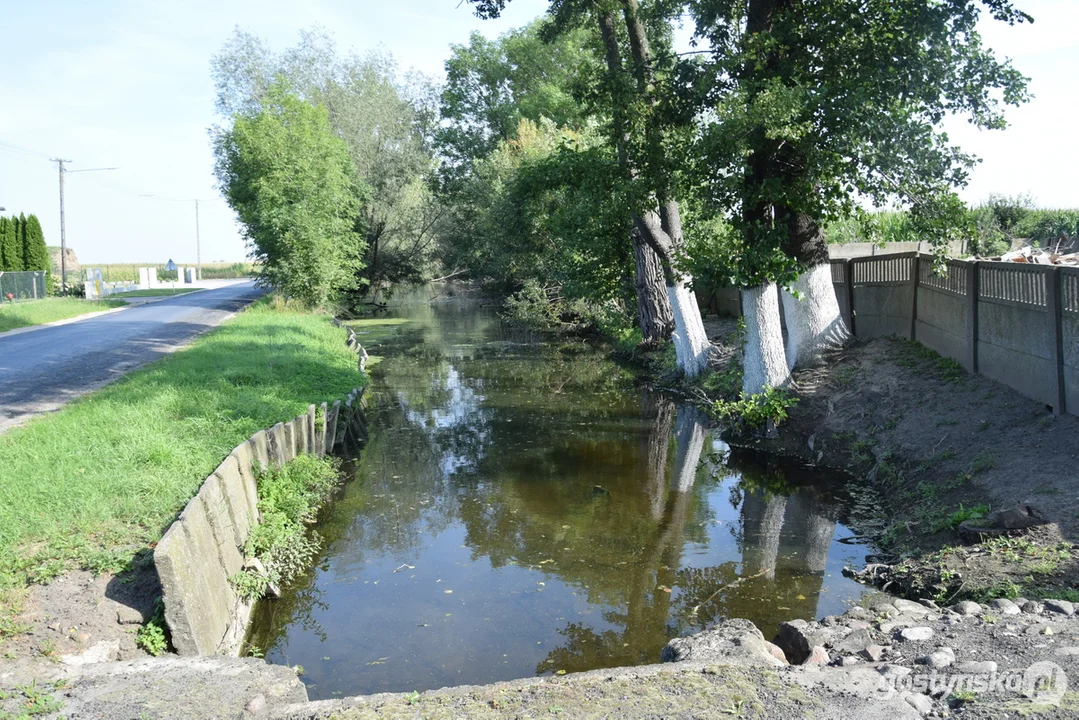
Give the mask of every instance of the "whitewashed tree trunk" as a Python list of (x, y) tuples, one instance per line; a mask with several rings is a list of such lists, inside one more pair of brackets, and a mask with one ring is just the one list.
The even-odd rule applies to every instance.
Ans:
[(671, 486), (675, 492), (686, 493), (692, 489), (707, 433), (706, 427), (698, 410), (690, 405), (679, 406), (675, 425), (677, 441), (675, 465)]
[(748, 396), (763, 392), (766, 387), (782, 387), (786, 385), (790, 376), (785, 356), (779, 310), (778, 290), (775, 284), (771, 282), (742, 290), (743, 307), (746, 335), (743, 356), (743, 395)]
[(675, 346), (678, 365), (687, 377), (694, 378), (707, 368), (711, 352), (711, 346), (704, 329), (703, 322), (695, 295), (686, 284), (689, 278), (684, 277), (667, 286), (675, 327), (672, 337)]
[(792, 283), (791, 289), (802, 294), (802, 299), (795, 298), (790, 292), (783, 291), (782, 299), (788, 334), (786, 349), (786, 356), (788, 368), (813, 366), (821, 362), (826, 351), (841, 347), (849, 341), (850, 333), (842, 317), (832, 283), (830, 263), (812, 265)]

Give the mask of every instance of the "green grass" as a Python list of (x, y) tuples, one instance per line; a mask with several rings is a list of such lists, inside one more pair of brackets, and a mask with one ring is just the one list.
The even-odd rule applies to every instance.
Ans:
[(3, 302), (0, 308), (0, 332), (66, 319), (93, 312), (124, 306), (125, 302), (118, 300), (89, 301), (75, 298), (46, 298), (39, 300), (31, 300), (15, 302)]
[(4, 468), (0, 492), (0, 595), (33, 581), (47, 581), (78, 565), (99, 571), (117, 571), (162, 535), (184, 504), (232, 448), (257, 431), (300, 414), (311, 403), (339, 399), (366, 381), (357, 370), (356, 355), (346, 348), (344, 329), (332, 326), (329, 316), (277, 309), (271, 301), (264, 299), (188, 347), (60, 410), (0, 436), (0, 467)]
[(144, 290), (137, 290), (111, 294), (109, 298), (130, 298), (167, 296), (175, 294), (179, 295), (185, 293), (194, 292), (202, 288), (177, 288), (174, 290), (170, 287), (159, 288)]

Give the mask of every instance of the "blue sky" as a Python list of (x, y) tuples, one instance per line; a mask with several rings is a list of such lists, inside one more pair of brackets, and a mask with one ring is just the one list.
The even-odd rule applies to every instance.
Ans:
[[(203, 261), (243, 259), (245, 250), (231, 213), (215, 192), (207, 129), (215, 120), (209, 61), (238, 24), (280, 49), (296, 42), (299, 29), (319, 25), (329, 29), (343, 49), (363, 50), (382, 45), (403, 65), (439, 77), (451, 43), (464, 43), (474, 29), (493, 37), (542, 13), (545, 0), (514, 0), (501, 21), (481, 21), (473, 16), (469, 5), (458, 0), (434, 0), (285, 2), (281, 0), (191, 0), (183, 2), (38, 0), (0, 0), (5, 50), (0, 65), (0, 204), (10, 212), (38, 213), (50, 244), (60, 244), (56, 168), (47, 158), (58, 156), (74, 160), (71, 169), (118, 166), (120, 170), (68, 175), (66, 183), (67, 239), (84, 263), (194, 261), (194, 203), (170, 201), (199, 197)], [(1032, 27), (984, 26), (985, 40), (1032, 78), (1033, 103), (1009, 114), (1013, 127), (1002, 133), (976, 132), (960, 121), (948, 124), (952, 138), (984, 159), (964, 197), (974, 202), (993, 192), (1030, 193), (1043, 206), (1079, 206), (1073, 169), (1079, 166), (1079, 146), (1074, 128), (1079, 114), (1079, 38), (1079, 3), (1074, 0), (1017, 0), (1037, 20)]]

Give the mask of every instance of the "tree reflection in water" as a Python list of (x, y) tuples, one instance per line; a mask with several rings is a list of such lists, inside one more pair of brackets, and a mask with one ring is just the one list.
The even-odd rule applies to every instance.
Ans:
[(833, 543), (842, 508), (822, 477), (748, 456), (733, 455), (711, 434), (705, 417), (658, 394), (633, 388), (632, 376), (583, 343), (539, 342), (503, 327), (497, 316), (473, 305), (454, 303), (397, 310), (412, 320), (389, 347), (374, 349), (386, 358), (376, 367), (368, 418), (370, 439), (340, 497), (319, 521), (324, 547), (317, 566), (275, 601), (263, 603), (251, 643), (265, 649), (269, 660), (303, 664), (311, 696), (416, 689), (656, 661), (668, 639), (726, 617), (749, 617), (768, 634), (783, 620), (837, 610), (861, 590), (832, 570), (845, 559), (856, 561), (859, 549)]

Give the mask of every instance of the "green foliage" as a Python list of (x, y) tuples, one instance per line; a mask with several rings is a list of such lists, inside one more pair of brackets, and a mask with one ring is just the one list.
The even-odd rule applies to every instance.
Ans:
[(17, 218), (0, 217), (0, 271), (22, 271), (21, 243), (18, 238), (17, 227)]
[(359, 197), (357, 228), (366, 243), (362, 274), (346, 296), (345, 305), (353, 305), (386, 291), (391, 283), (417, 282), (435, 275), (440, 257), (438, 239), (444, 219), (444, 207), (434, 193), (431, 180), (435, 165), (431, 139), (437, 124), (434, 90), (431, 81), (413, 71), (402, 76), (393, 57), (382, 51), (342, 56), (329, 36), (323, 30), (303, 31), (298, 45), (279, 54), (268, 50), (256, 37), (238, 30), (213, 61), (213, 72), (218, 90), (218, 108), (223, 115), (248, 114), (263, 107), (268, 90), (276, 78), (283, 78), (293, 92), (307, 103), (327, 107), (329, 125), (347, 145), (355, 183), (364, 190)]
[(279, 586), (290, 581), (307, 570), (318, 549), (318, 535), (307, 532), (306, 525), (314, 521), (317, 512), (338, 484), (338, 465), (334, 459), (301, 454), (284, 466), (259, 473), (257, 481), (262, 522), (253, 528), (248, 538), (244, 553), (260, 560), (265, 570), (264, 574), (251, 570), (242, 570), (231, 578), (239, 594), (250, 602), (260, 598), (270, 584)]
[(546, 120), (559, 127), (581, 130), (587, 124), (588, 112), (573, 92), (582, 72), (597, 65), (597, 56), (591, 49), (591, 34), (583, 28), (575, 28), (546, 41), (541, 36), (550, 20), (539, 20), (505, 34), (496, 40), (489, 40), (478, 32), (473, 32), (467, 45), (452, 45), (450, 58), (446, 62), (446, 83), (440, 97), (440, 114), (443, 124), (434, 136), (440, 151), (447, 160), (442, 169), (444, 184), (450, 189), (473, 172), (475, 163), (487, 159), (500, 145), (516, 138), (521, 120), (537, 123)]
[(260, 280), (289, 296), (296, 297), (314, 307), (323, 307), (357, 285), (364, 243), (354, 230), (358, 214), (357, 189), (352, 180), (352, 165), (346, 143), (333, 133), (325, 107), (311, 105), (298, 98), (282, 81), (271, 83), (258, 111), (234, 115), (232, 128), (220, 131), (215, 139), (216, 173), (228, 202), (238, 215), (253, 256), (262, 266)]
[[(923, 5), (877, 0), (865, 2), (790, 3), (778, 6), (766, 27), (745, 26), (747, 15), (758, 3), (741, 0), (708, 0), (691, 5), (699, 36), (712, 52), (705, 60), (686, 60), (686, 69), (697, 81), (687, 101), (701, 103), (711, 113), (692, 155), (694, 175), (712, 209), (728, 213), (732, 225), (748, 239), (741, 256), (743, 284), (753, 284), (766, 278), (785, 283), (797, 269), (779, 252), (788, 233), (786, 219), (803, 213), (825, 226), (852, 215), (865, 199), (880, 208), (894, 203), (908, 210), (909, 227), (922, 239), (940, 245), (967, 232), (967, 216), (953, 189), (964, 184), (974, 159), (952, 145), (938, 126), (948, 112), (966, 116), (977, 127), (996, 130), (1005, 126), (1002, 107), (1026, 101), (1026, 78), (983, 46), (976, 28), (979, 13), (975, 2), (936, 3), (930, 12)], [(1012, 23), (1029, 19), (1006, 2), (993, 0), (994, 17)], [(902, 58), (898, 63), (883, 63), (879, 58)]]
[(37, 300), (28, 300), (13, 303), (5, 302), (0, 303), (0, 333), (12, 329), (57, 321), (93, 312), (97, 312), (126, 305), (123, 300), (111, 299), (92, 301), (67, 297), (56, 297)]
[(256, 431), (302, 413), (313, 400), (340, 398), (365, 380), (356, 368), (356, 359), (343, 342), (342, 329), (332, 326), (329, 316), (274, 310), (269, 300), (260, 301), (180, 352), (127, 375), (126, 379), (0, 436), (0, 467), (6, 468), (0, 488), (0, 603), (6, 590), (34, 580), (45, 581), (79, 566), (101, 567), (103, 551), (115, 553), (110, 565), (126, 550), (129, 558), (155, 541), (226, 454)]
[(136, 635), (136, 644), (152, 656), (156, 657), (167, 651), (168, 647), (167, 627), (164, 618), (162, 601), (158, 598), (154, 613), (150, 620), (139, 628)]
[(730, 424), (738, 430), (757, 428), (768, 422), (778, 426), (789, 417), (788, 411), (800, 401), (784, 389), (766, 387), (763, 392), (734, 400), (719, 399), (714, 402), (711, 410), (714, 415)]
[(23, 269), (27, 271), (50, 271), (51, 264), (42, 229), (39, 221), (36, 215), (32, 214), (21, 221)]

